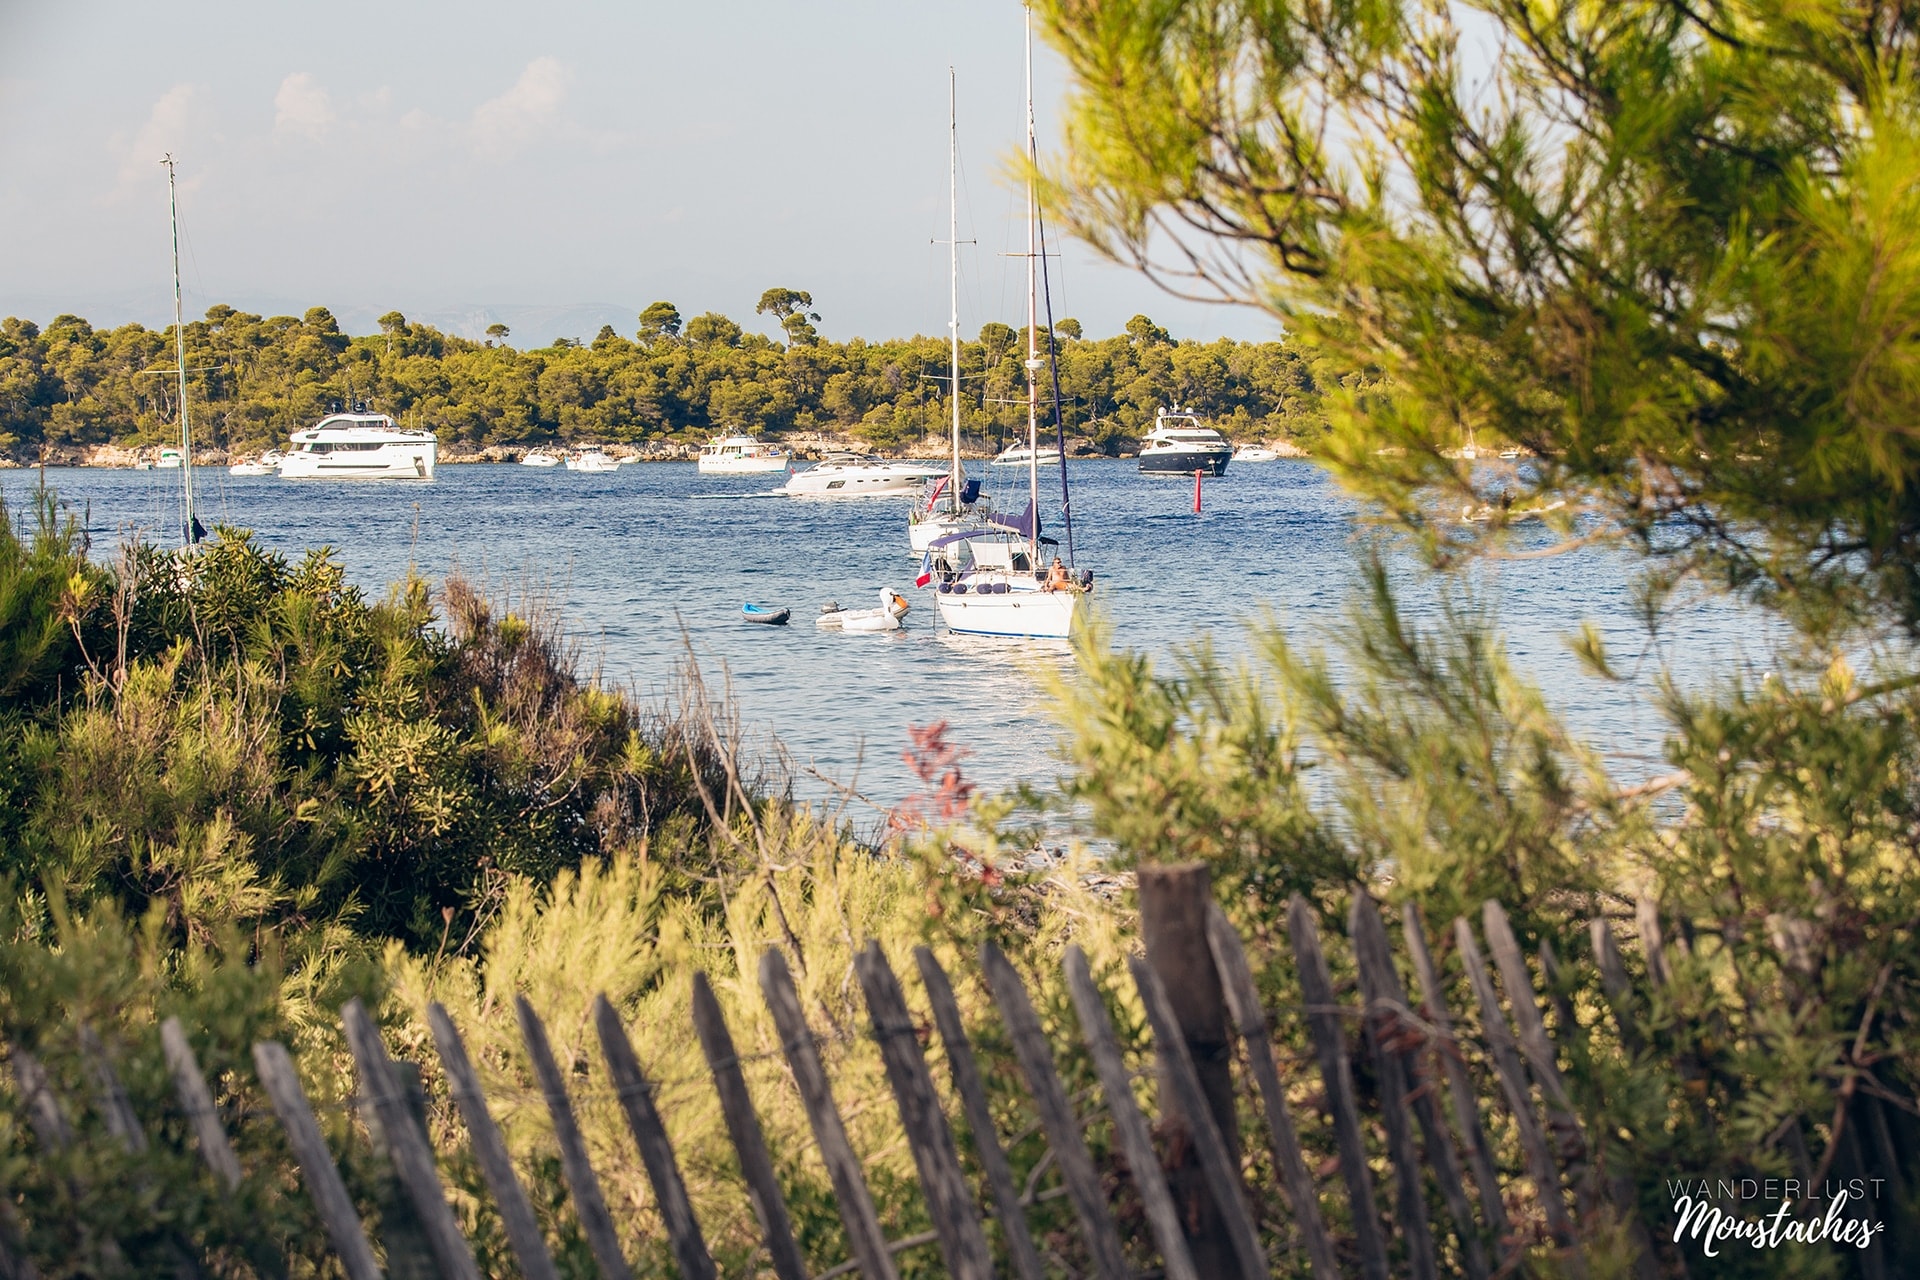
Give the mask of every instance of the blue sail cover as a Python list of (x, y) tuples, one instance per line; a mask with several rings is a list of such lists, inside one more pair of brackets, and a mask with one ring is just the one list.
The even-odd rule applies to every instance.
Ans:
[(994, 527), (1012, 532), (1031, 539), (1038, 537), (1040, 530), (1039, 518), (1034, 502), (1030, 499), (1026, 509), (1020, 517), (1010, 521), (997, 519), (992, 522)]

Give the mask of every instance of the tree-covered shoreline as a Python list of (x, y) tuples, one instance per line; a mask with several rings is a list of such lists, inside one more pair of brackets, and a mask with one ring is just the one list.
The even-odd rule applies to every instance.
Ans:
[[(790, 340), (778, 343), (711, 311), (685, 320), (669, 302), (647, 307), (632, 338), (605, 327), (590, 343), (560, 338), (543, 347), (521, 350), (503, 325), (486, 341), (468, 340), (389, 312), (378, 335), (350, 337), (323, 306), (295, 316), (262, 317), (219, 304), (184, 328), (197, 441), (240, 453), (284, 444), (289, 435), (339, 407), (367, 405), (438, 434), (444, 446), (470, 451), (537, 444), (687, 442), (725, 431), (845, 433), (884, 450), (946, 431), (948, 346), (945, 337), (831, 342), (813, 332), (808, 294), (775, 289), (762, 301)], [(1145, 316), (1136, 316), (1121, 335), (1088, 339), (1070, 318), (1054, 326), (1067, 432), (1111, 453), (1145, 432), (1160, 405), (1186, 405), (1233, 436), (1312, 441), (1326, 431), (1323, 400), (1362, 379), (1295, 342), (1177, 341)], [(136, 447), (171, 441), (178, 427), (173, 378), (173, 331), (130, 324), (99, 330), (79, 316), (59, 315), (43, 326), (11, 316), (0, 325), (0, 452), (18, 461), (105, 445)], [(962, 345), (963, 430), (992, 446), (1025, 429), (1024, 332), (995, 321)]]

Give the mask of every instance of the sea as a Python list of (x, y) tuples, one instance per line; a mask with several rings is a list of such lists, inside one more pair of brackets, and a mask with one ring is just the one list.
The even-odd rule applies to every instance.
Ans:
[[(685, 693), (690, 662), (713, 698), (738, 721), (746, 755), (788, 776), (799, 797), (843, 805), (852, 820), (877, 819), (923, 788), (904, 758), (911, 730), (944, 723), (967, 778), (989, 792), (1050, 785), (1064, 770), (1048, 688), (1077, 679), (1075, 654), (1065, 642), (1005, 641), (945, 634), (906, 543), (907, 497), (812, 501), (771, 495), (782, 476), (702, 477), (691, 463), (656, 463), (593, 474), (501, 464), (442, 465), (432, 481), (295, 481), (195, 469), (201, 521), (250, 529), (260, 544), (291, 557), (327, 545), (365, 592), (377, 596), (411, 569), (436, 580), (459, 571), (514, 607), (558, 610), (590, 670), (657, 706)], [(1130, 460), (1071, 461), (1074, 561), (1094, 573), (1093, 603), (1111, 645), (1144, 652), (1159, 670), (1174, 671), (1183, 653), (1207, 645), (1225, 663), (1254, 662), (1258, 631), (1277, 626), (1303, 648), (1324, 647), (1342, 672), (1336, 636), (1355, 600), (1362, 557), (1388, 534), (1315, 463), (1299, 460), (1236, 465), (1195, 494), (1192, 480), (1142, 476)], [(1605, 545), (1539, 558), (1483, 562), (1464, 574), (1435, 575), (1389, 539), (1385, 556), (1409, 618), (1432, 626), (1447, 598), (1490, 615), (1511, 661), (1625, 783), (1666, 771), (1660, 748), (1668, 726), (1655, 701), (1663, 672), (1689, 687), (1766, 671), (1774, 639), (1757, 611), (1713, 594), (1682, 598), (1654, 635), (1640, 623), (1634, 587), (1639, 561)], [(179, 472), (48, 468), (44, 480), (105, 556), (124, 537), (179, 542)], [(913, 603), (900, 632), (849, 634), (814, 626), (823, 603), (873, 608), (884, 589), (901, 590)], [(1586, 621), (1598, 627), (1622, 681), (1588, 675), (1567, 643)], [(980, 467), (1000, 508), (1025, 506), (1025, 474)], [(0, 497), (18, 514), (31, 502), (40, 472), (0, 471)], [(1043, 474), (1043, 528), (1063, 537), (1058, 474)], [(793, 610), (786, 628), (744, 623), (744, 602)], [(1521, 549), (1549, 547), (1557, 535), (1540, 526), (1522, 534)]]

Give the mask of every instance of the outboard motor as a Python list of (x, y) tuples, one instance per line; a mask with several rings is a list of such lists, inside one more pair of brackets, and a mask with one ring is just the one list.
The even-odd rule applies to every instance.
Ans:
[(1082, 589), (1090, 592), (1093, 584), (1094, 578), (1093, 572), (1089, 569), (1082, 569), (1079, 575), (1079, 584)]

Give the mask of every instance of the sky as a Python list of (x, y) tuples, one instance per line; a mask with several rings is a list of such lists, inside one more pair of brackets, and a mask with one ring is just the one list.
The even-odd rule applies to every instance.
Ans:
[[(626, 3), (271, 3), (0, 0), (0, 311), (42, 321), (68, 311), (102, 324), (171, 322), (165, 152), (178, 162), (186, 309), (194, 317), (216, 302), (269, 314), (326, 304), (356, 333), (388, 310), (474, 334), (495, 318), (513, 325), (515, 345), (593, 336), (602, 322), (631, 334), (639, 310), (658, 298), (777, 333), (753, 305), (770, 285), (810, 291), (830, 339), (945, 332), (947, 155), (947, 69), (957, 75), (962, 193), (962, 333), (1024, 316), (1022, 199), (1006, 174), (1022, 140), (1022, 8), (1012, 0), (630, 0)], [(1143, 312), (1181, 337), (1273, 338), (1276, 323), (1251, 309), (1184, 302), (1070, 240), (1054, 263), (1055, 311), (1103, 337)], [(1036, 38), (1036, 110), (1043, 150), (1057, 144), (1066, 79), (1062, 63)]]

